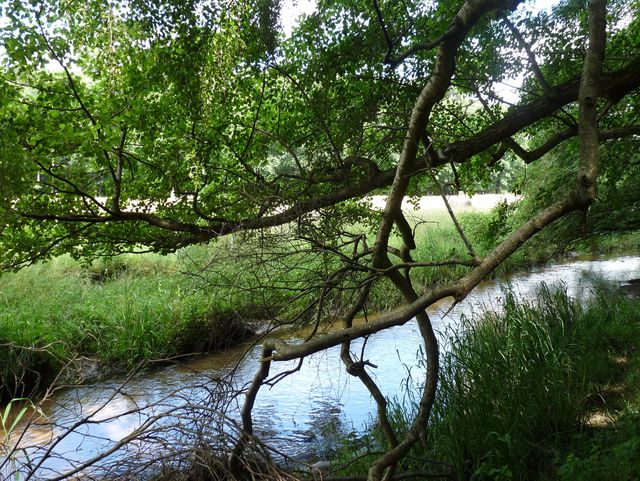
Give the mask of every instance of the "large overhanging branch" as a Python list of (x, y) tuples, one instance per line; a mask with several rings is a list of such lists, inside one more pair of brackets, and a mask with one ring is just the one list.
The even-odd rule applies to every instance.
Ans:
[(579, 120), (578, 129), (580, 145), (580, 155), (578, 171), (578, 186), (577, 191), (582, 201), (588, 205), (595, 200), (597, 194), (596, 183), (598, 172), (599, 158), (598, 113), (597, 105), (600, 92), (600, 79), (606, 42), (606, 0), (592, 0), (589, 5), (589, 36), (590, 42), (585, 59), (579, 94)]
[[(537, 232), (570, 212), (587, 208), (594, 199), (598, 165), (598, 131), (597, 102), (600, 91), (600, 77), (604, 48), (605, 16), (606, 10), (604, 0), (594, 0), (589, 7), (589, 47), (585, 61), (583, 78), (579, 91), (579, 134), (581, 145), (577, 184), (575, 190), (564, 198), (542, 210), (510, 235), (466, 275), (448, 287), (427, 291), (419, 297), (414, 293), (409, 280), (401, 276), (398, 271), (392, 271), (392, 279), (408, 300), (407, 304), (364, 325), (347, 327), (341, 331), (328, 334), (301, 344), (292, 345), (280, 340), (265, 341), (263, 363), (300, 358), (341, 344), (345, 346), (353, 339), (369, 335), (387, 328), (403, 324), (415, 316), (422, 318), (421, 331), (424, 323), (430, 328), (425, 309), (436, 301), (451, 295), (457, 301), (461, 300), (491, 272)], [(406, 437), (398, 444), (393, 446), (372, 464), (367, 480), (380, 480), (385, 469), (389, 478), (399, 457), (403, 456), (418, 437), (420, 429), (424, 429), (431, 405), (430, 392), (437, 381), (437, 373), (428, 372), (426, 385), (420, 405), (419, 413)], [(389, 225), (395, 221), (401, 213), (399, 204), (406, 189), (406, 178), (400, 165), (387, 203), (378, 235), (373, 263), (374, 267), (383, 266), (389, 262), (386, 248), (382, 250), (388, 240)], [(415, 109), (426, 109), (421, 112), (414, 111), (412, 120), (427, 123), (429, 102), (437, 100), (439, 90), (451, 75), (452, 71), (438, 70), (426, 86), (435, 89), (420, 97)], [(417, 142), (410, 129), (405, 143), (410, 147), (403, 151), (400, 162), (415, 163), (416, 153), (414, 146)], [(437, 367), (437, 342), (434, 353), (430, 352), (428, 359), (431, 367)], [(443, 49), (441, 61), (447, 57), (445, 45)]]
[[(393, 225), (397, 225), (401, 231), (404, 245), (401, 251), (404, 262), (411, 262), (410, 250), (416, 247), (407, 223), (402, 214), (401, 205), (407, 190), (411, 171), (415, 169), (419, 146), (422, 139), (434, 105), (443, 99), (450, 84), (455, 68), (455, 61), (461, 44), (470, 30), (483, 15), (495, 9), (505, 8), (510, 2), (489, 0), (479, 1), (469, 0), (462, 6), (453, 23), (451, 35), (440, 44), (434, 71), (415, 102), (391, 188), (379, 226), (371, 262), (373, 268), (384, 269), (392, 265), (388, 255), (389, 238)], [(399, 460), (406, 455), (425, 429), (435, 398), (439, 368), (439, 353), (438, 342), (424, 305), (410, 316), (400, 318), (404, 322), (415, 315), (424, 341), (427, 358), (427, 377), (419, 405), (418, 413), (404, 438), (398, 443), (393, 431), (385, 429), (390, 446), (388, 451), (374, 461), (369, 469), (368, 480), (375, 481), (391, 479)], [(389, 270), (386, 274), (408, 303), (415, 303), (419, 298), (412, 285), (409, 276), (403, 276), (398, 270)], [(380, 421), (383, 426), (388, 426), (386, 411), (386, 402), (370, 377), (361, 372), (359, 377), (377, 401)], [(261, 371), (268, 369), (268, 365), (286, 350), (287, 344), (274, 341), (264, 343)], [(338, 337), (331, 338), (332, 342), (338, 341), (343, 346), (342, 357), (347, 366), (354, 365), (348, 353), (348, 347), (351, 339), (363, 336), (362, 332), (352, 338), (346, 333), (361, 330), (365, 326), (347, 327), (338, 333)], [(250, 390), (244, 406), (253, 404), (261, 382), (258, 375)], [(326, 345), (313, 340), (303, 344), (306, 348), (315, 343), (315, 352), (337, 344)], [(234, 452), (232, 463), (240, 456), (242, 448), (241, 441)], [(246, 429), (250, 431), (252, 422), (249, 416)], [(330, 337), (324, 336), (318, 340), (327, 342)], [(398, 318), (392, 318), (394, 323), (398, 323)], [(346, 327), (352, 324), (347, 320)]]
[[(529, 164), (539, 159), (566, 140), (578, 135), (578, 127), (571, 127), (555, 134), (540, 146), (530, 151), (526, 150), (513, 139), (507, 139), (504, 144), (526, 163)], [(625, 137), (640, 136), (640, 125), (630, 125), (621, 127), (604, 130), (600, 130), (598, 134), (600, 141), (604, 141), (620, 139)]]
[[(515, 6), (519, 2), (491, 1), (477, 1), (469, 0), (459, 9), (446, 37), (439, 46), (433, 72), (417, 99), (410, 117), (409, 124), (391, 188), (380, 223), (375, 243), (372, 264), (373, 268), (385, 268), (392, 264), (388, 256), (389, 235), (394, 224), (400, 228), (404, 244), (401, 250), (404, 254), (404, 261), (411, 261), (410, 250), (416, 246), (402, 214), (402, 203), (408, 187), (410, 176), (409, 171), (417, 166), (418, 149), (426, 131), (434, 106), (443, 99), (450, 85), (455, 68), (459, 48), (471, 29), (481, 17), (491, 11)], [(439, 348), (432, 324), (425, 310), (421, 309), (415, 314), (425, 348), (427, 366), (426, 378), (417, 413), (402, 441), (377, 458), (370, 467), (367, 479), (374, 481), (391, 478), (399, 460), (405, 456), (421, 435), (425, 433), (428, 421), (435, 398), (439, 371)], [(409, 275), (402, 276), (397, 270), (389, 271), (388, 277), (407, 302), (413, 302), (419, 298), (411, 283)]]
[(290, 344), (280, 339), (268, 339), (265, 343), (273, 352), (268, 359), (274, 361), (287, 361), (310, 355), (339, 345), (346, 340), (352, 340), (379, 332), (389, 328), (402, 325), (415, 317), (417, 313), (445, 298), (451, 297), (458, 301), (463, 300), (473, 288), (477, 285), (520, 246), (543, 228), (570, 212), (581, 209), (584, 205), (575, 194), (545, 209), (533, 217), (510, 235), (482, 260), (480, 264), (455, 283), (438, 289), (429, 289), (412, 302), (380, 315), (365, 324), (322, 335), (303, 344)]
[[(441, 165), (450, 159), (457, 163), (462, 163), (492, 146), (506, 140), (524, 129), (549, 116), (561, 108), (578, 100), (581, 77), (555, 87), (556, 95), (552, 97), (544, 97), (512, 110), (503, 117), (479, 133), (465, 140), (453, 143), (448, 147), (442, 156)], [(640, 59), (636, 59), (627, 67), (617, 71), (602, 75), (601, 88), (601, 97), (619, 98), (627, 95), (640, 86)]]
[(523, 244), (541, 230), (568, 213), (585, 208), (588, 204), (574, 191), (564, 199), (544, 209), (530, 219), (511, 234), (483, 259), (480, 264), (452, 285), (436, 289), (429, 289), (414, 301), (382, 314), (365, 324), (329, 333), (311, 340), (303, 344), (290, 344), (280, 339), (268, 339), (264, 345), (273, 352), (267, 359), (274, 361), (287, 361), (310, 355), (336, 346), (347, 340), (352, 340), (373, 334), (389, 328), (402, 325), (415, 317), (417, 313), (445, 298), (451, 297), (458, 301), (462, 300), (488, 275)]
[[(275, 214), (203, 225), (176, 220), (148, 212), (122, 211), (111, 211), (102, 215), (62, 215), (50, 213), (26, 212), (19, 213), (26, 218), (74, 223), (141, 222), (160, 229), (184, 233), (191, 238), (180, 244), (196, 242), (214, 238), (238, 231), (262, 229), (286, 224), (307, 213), (331, 206), (350, 199), (361, 198), (378, 189), (391, 186), (396, 175), (396, 168), (371, 173), (366, 177), (336, 191), (298, 202)], [(453, 143), (438, 151), (430, 159), (431, 167), (437, 167), (451, 162), (463, 163), (494, 145), (508, 141), (514, 135), (578, 99), (580, 77), (554, 87), (555, 96), (542, 98), (513, 109), (502, 118), (480, 132), (464, 140)], [(636, 59), (626, 68), (602, 75), (600, 96), (618, 98), (627, 95), (640, 86), (640, 59)], [(570, 128), (552, 138), (540, 148), (527, 155), (522, 149), (518, 152), (532, 162), (563, 141), (574, 135)], [(602, 140), (638, 134), (638, 126), (625, 126), (603, 132)], [(409, 177), (423, 170), (423, 165), (414, 164), (404, 166), (404, 175)]]

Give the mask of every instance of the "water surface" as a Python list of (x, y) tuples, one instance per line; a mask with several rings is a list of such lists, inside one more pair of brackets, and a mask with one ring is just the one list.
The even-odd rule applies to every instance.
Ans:
[[(151, 467), (167, 453), (175, 452), (195, 442), (222, 445), (230, 441), (243, 397), (225, 398), (222, 394), (248, 387), (258, 367), (261, 347), (253, 346), (247, 350), (241, 347), (126, 379), (119, 379), (60, 391), (42, 407), (47, 418), (36, 420), (18, 439), (15, 435), (10, 442), (22, 448), (3, 463), (0, 473), (8, 477), (14, 469), (27, 473), (29, 466), (37, 468), (32, 479), (49, 479), (80, 468), (88, 461), (110, 450), (115, 451), (97, 462), (96, 466), (111, 470), (127, 469), (127, 462), (148, 463)], [(256, 434), (280, 451), (294, 457), (321, 458), (328, 453), (336, 438), (350, 432), (362, 432), (371, 421), (375, 405), (368, 392), (358, 381), (343, 370), (339, 355), (340, 348), (336, 347), (307, 357), (297, 371), (271, 387), (263, 387), (258, 396), (254, 417)], [(589, 298), (591, 286), (589, 280), (597, 277), (616, 282), (624, 282), (637, 278), (640, 272), (640, 257), (622, 257), (605, 260), (581, 260), (537, 268), (501, 282), (485, 282), (445, 316), (450, 306), (446, 301), (429, 311), (444, 350), (449, 335), (456, 330), (462, 316), (488, 309), (499, 309), (506, 282), (521, 297), (532, 298), (542, 282), (563, 285), (572, 298)], [(387, 397), (402, 396), (402, 385), (409, 379), (418, 385), (424, 376), (417, 363), (422, 359), (421, 339), (414, 320), (406, 324), (375, 334), (366, 341), (365, 357), (378, 367), (369, 371)], [(298, 361), (272, 363), (271, 376), (295, 369)], [(119, 443), (136, 433), (146, 422), (151, 427), (141, 439), (117, 449)], [(352, 342), (353, 355), (359, 358), (364, 340)]]

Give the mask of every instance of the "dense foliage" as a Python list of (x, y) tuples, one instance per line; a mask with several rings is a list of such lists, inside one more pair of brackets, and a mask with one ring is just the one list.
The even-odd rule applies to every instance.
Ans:
[[(425, 440), (440, 373), (438, 341), (425, 308), (449, 296), (458, 302), (535, 234), (569, 215), (594, 216), (603, 228), (637, 228), (636, 146), (640, 131), (637, 89), (640, 85), (640, 2), (631, 0), (564, 0), (549, 11), (537, 9), (519, 0), (415, 1), (343, 0), (323, 2), (286, 39), (279, 30), (279, 2), (272, 0), (3, 1), (2, 8), (0, 68), (0, 269), (13, 269), (64, 253), (85, 258), (148, 250), (164, 253), (237, 233), (239, 242), (255, 233), (258, 265), (277, 262), (283, 256), (312, 254), (321, 260), (309, 275), (320, 283), (282, 291), (287, 298), (306, 301), (295, 319), (320, 322), (340, 298), (341, 331), (324, 333), (315, 328), (303, 344), (265, 339), (259, 370), (244, 394), (242, 429), (227, 461), (230, 474), (241, 475), (246, 451), (253, 448), (253, 404), (273, 362), (299, 359), (333, 346), (341, 346), (341, 359), (348, 374), (358, 377), (376, 401), (386, 451), (369, 466), (368, 480), (389, 479), (419, 439)], [(416, 242), (415, 225), (404, 216), (403, 199), (429, 191), (446, 192), (473, 189), (496, 180), (496, 173), (518, 158), (531, 165), (546, 156), (550, 166), (527, 170), (546, 198), (511, 229), (494, 233), (497, 244), (477, 251), (448, 207), (463, 250), (455, 246), (439, 259), (422, 258)], [(375, 364), (350, 349), (350, 342), (415, 318), (424, 344), (426, 374), (417, 412), (401, 438), (389, 421), (386, 399), (367, 369)], [(405, 303), (361, 325), (353, 320), (368, 308), (375, 286), (386, 282)], [(370, 208), (368, 195), (387, 193), (384, 211)], [(506, 96), (503, 85), (522, 81), (518, 96)], [(598, 206), (598, 179), (602, 179), (607, 207)], [(450, 268), (447, 276), (419, 275), (417, 271), (437, 271)], [(602, 215), (613, 206), (619, 209), (619, 217)]]
[[(390, 185), (411, 110), (436, 60), (434, 46), (441, 42), (459, 6), (454, 2), (325, 2), (286, 39), (278, 30), (278, 5), (270, 1), (110, 2), (96, 0), (89, 2), (4, 2), (2, 9), (2, 80), (0, 84), (2, 265), (9, 268), (66, 251), (82, 256), (145, 248), (166, 251), (238, 230), (253, 229), (296, 220), (302, 222), (319, 207), (352, 221), (363, 215), (348, 202)], [(450, 89), (434, 107), (425, 136), (430, 165), (451, 164), (441, 175), (457, 188), (471, 189), (527, 146), (529, 162), (537, 156), (535, 148), (576, 136), (576, 80), (580, 77), (586, 37), (584, 4), (576, 0), (561, 3), (552, 13), (506, 1), (479, 22), (460, 45)], [(633, 134), (627, 141), (608, 144), (602, 160), (609, 205), (621, 211), (635, 200), (634, 161), (626, 155), (637, 142), (637, 95), (625, 95), (637, 86), (638, 3), (617, 1), (608, 6), (609, 26), (600, 126), (612, 138)], [(419, 159), (413, 167), (411, 192), (435, 191), (432, 174), (424, 175)], [(566, 179), (555, 172), (571, 170), (570, 153), (558, 153), (552, 167), (537, 174), (533, 182), (550, 170), (566, 186)], [(513, 83), (525, 78), (516, 106), (508, 106), (502, 82)], [(635, 221), (627, 220), (622, 227), (636, 227)], [(562, 148), (577, 153), (575, 143)], [(432, 46), (424, 36), (433, 33)]]

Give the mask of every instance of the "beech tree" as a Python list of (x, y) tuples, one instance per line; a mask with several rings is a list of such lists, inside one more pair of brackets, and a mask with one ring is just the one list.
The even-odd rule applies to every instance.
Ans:
[[(354, 297), (337, 331), (311, 336), (301, 345), (266, 339), (260, 369), (247, 393), (242, 415), (243, 431), (229, 462), (235, 469), (253, 434), (252, 406), (273, 362), (298, 359), (340, 344), (345, 370), (362, 381), (378, 404), (378, 419), (387, 440), (386, 452), (371, 464), (368, 480), (392, 479), (397, 463), (425, 433), (438, 382), (438, 343), (425, 308), (446, 297), (459, 301), (534, 234), (572, 212), (587, 212), (597, 199), (598, 172), (616, 163), (629, 178), (637, 161), (629, 147), (637, 143), (640, 131), (637, 89), (640, 84), (640, 31), (637, 0), (566, 0), (549, 11), (534, 11), (519, 0), (416, 1), (356, 0), (324, 1), (285, 38), (279, 26), (279, 5), (276, 0), (104, 1), (3, 1), (0, 109), (0, 262), (3, 269), (14, 269), (67, 252), (78, 258), (147, 250), (165, 253), (239, 232), (258, 232), (290, 223), (292, 235), (334, 257), (340, 263), (307, 310), (321, 313), (329, 293), (348, 282)], [(427, 262), (412, 257), (416, 239), (402, 209), (402, 200), (437, 184), (438, 175), (446, 169), (461, 191), (500, 167), (503, 159), (516, 156), (531, 165), (562, 146), (576, 148), (575, 179), (492, 250), (480, 257), (457, 224), (468, 255)], [(399, 438), (388, 419), (385, 397), (369, 374), (366, 361), (352, 355), (349, 342), (416, 319), (425, 347), (427, 372), (418, 412), (408, 433)], [(353, 325), (374, 286), (382, 278), (390, 280), (407, 302), (363, 324)], [(446, 286), (415, 285), (410, 273), (441, 266), (465, 266), (466, 273)], [(388, 195), (383, 212), (371, 208), (366, 197), (378, 192)], [(364, 221), (374, 226), (375, 242), (367, 242), (366, 233), (346, 228)], [(504, 97), (504, 84), (520, 84), (518, 100)], [(555, 156), (559, 168), (574, 157)]]

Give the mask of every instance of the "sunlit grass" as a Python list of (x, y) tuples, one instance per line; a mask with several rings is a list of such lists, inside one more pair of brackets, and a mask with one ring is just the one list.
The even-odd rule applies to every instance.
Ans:
[(2, 366), (0, 372), (4, 395), (27, 395), (41, 376), (44, 384), (64, 365), (81, 356), (97, 359), (110, 369), (127, 369), (144, 360), (159, 360), (187, 352), (194, 352), (227, 345), (238, 318), (234, 313), (246, 304), (246, 299), (239, 295), (234, 299), (212, 295), (179, 272), (180, 264), (177, 259), (151, 255), (139, 256), (130, 255), (105, 263), (83, 266), (65, 257), (0, 277), (0, 335)]

